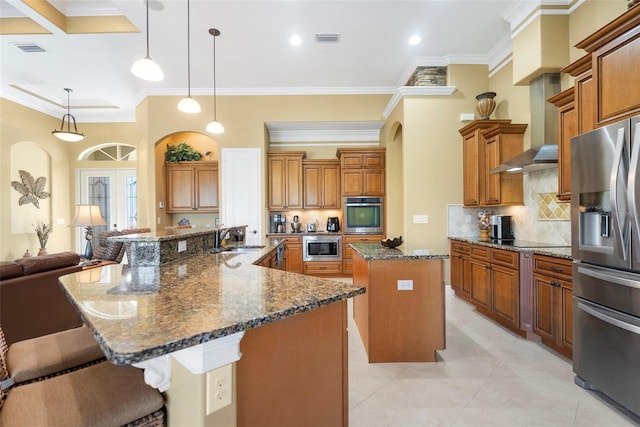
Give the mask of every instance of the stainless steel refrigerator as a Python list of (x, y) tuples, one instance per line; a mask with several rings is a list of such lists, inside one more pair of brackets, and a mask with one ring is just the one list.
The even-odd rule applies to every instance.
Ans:
[(578, 136), (571, 140), (571, 169), (572, 195), (571, 200), (573, 275), (573, 367), (576, 383), (586, 388), (597, 390), (640, 416), (640, 170), (640, 116), (615, 123)]

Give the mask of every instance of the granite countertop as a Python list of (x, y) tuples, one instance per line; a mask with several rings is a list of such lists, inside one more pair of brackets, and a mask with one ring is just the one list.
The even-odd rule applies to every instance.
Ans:
[(379, 243), (351, 243), (350, 245), (353, 249), (356, 252), (368, 260), (380, 260), (403, 259), (448, 259), (449, 255), (446, 253), (441, 254), (435, 253), (431, 250), (418, 247), (405, 243), (396, 248), (388, 248), (384, 247)]
[(523, 241), (517, 241), (517, 243), (524, 246), (518, 246), (502, 244), (486, 240), (483, 240), (476, 236), (449, 236), (449, 239), (459, 241), (466, 242), (500, 249), (521, 252), (526, 252), (550, 256), (559, 258), (572, 259), (571, 249), (570, 245), (565, 246), (541, 242)]
[(60, 277), (60, 281), (69, 298), (78, 309), (85, 323), (92, 331), (108, 359), (114, 364), (125, 365), (146, 360), (242, 331), (341, 301), (365, 292), (365, 288), (328, 279), (317, 278), (258, 266), (253, 263), (267, 255), (283, 239), (265, 239), (265, 247), (247, 252), (206, 253), (159, 266), (139, 267), (118, 264), (96, 268)]
[(116, 236), (112, 236), (107, 239), (114, 241), (130, 242), (134, 240), (137, 242), (156, 242), (174, 240), (180, 239), (188, 237), (202, 236), (215, 233), (216, 228), (205, 227), (207, 228), (189, 228), (165, 230), (158, 231), (141, 234), (133, 234)]

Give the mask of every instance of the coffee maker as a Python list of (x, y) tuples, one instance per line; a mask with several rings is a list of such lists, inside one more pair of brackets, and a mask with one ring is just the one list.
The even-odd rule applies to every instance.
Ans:
[(336, 232), (340, 231), (339, 217), (328, 217), (326, 229), (329, 232)]
[(270, 231), (272, 233), (286, 233), (286, 216), (283, 214), (271, 214)]
[(492, 215), (489, 217), (490, 229), (490, 236), (492, 240), (497, 240), (501, 241), (508, 240), (514, 240), (513, 224), (511, 216), (501, 215)]

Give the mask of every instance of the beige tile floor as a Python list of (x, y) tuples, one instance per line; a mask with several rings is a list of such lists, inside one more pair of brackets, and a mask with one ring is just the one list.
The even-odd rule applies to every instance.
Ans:
[(356, 327), (349, 312), (349, 380), (350, 426), (355, 427), (492, 426), (596, 426), (601, 427), (640, 426), (640, 419), (596, 394), (582, 389), (574, 384), (571, 362), (537, 343), (520, 338), (477, 313), (471, 305), (454, 296), (451, 289), (446, 287), (446, 350), (438, 352), (440, 360), (435, 363), (405, 363), (369, 364)]

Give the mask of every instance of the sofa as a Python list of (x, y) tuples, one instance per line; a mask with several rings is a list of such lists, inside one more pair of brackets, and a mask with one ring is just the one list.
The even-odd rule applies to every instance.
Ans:
[(81, 326), (82, 322), (77, 312), (71, 304), (58, 281), (60, 276), (76, 272), (81, 270), (79, 255), (72, 252), (64, 252), (48, 255), (18, 259), (14, 261), (0, 261), (0, 325), (4, 331), (8, 345), (18, 341), (37, 337)]

